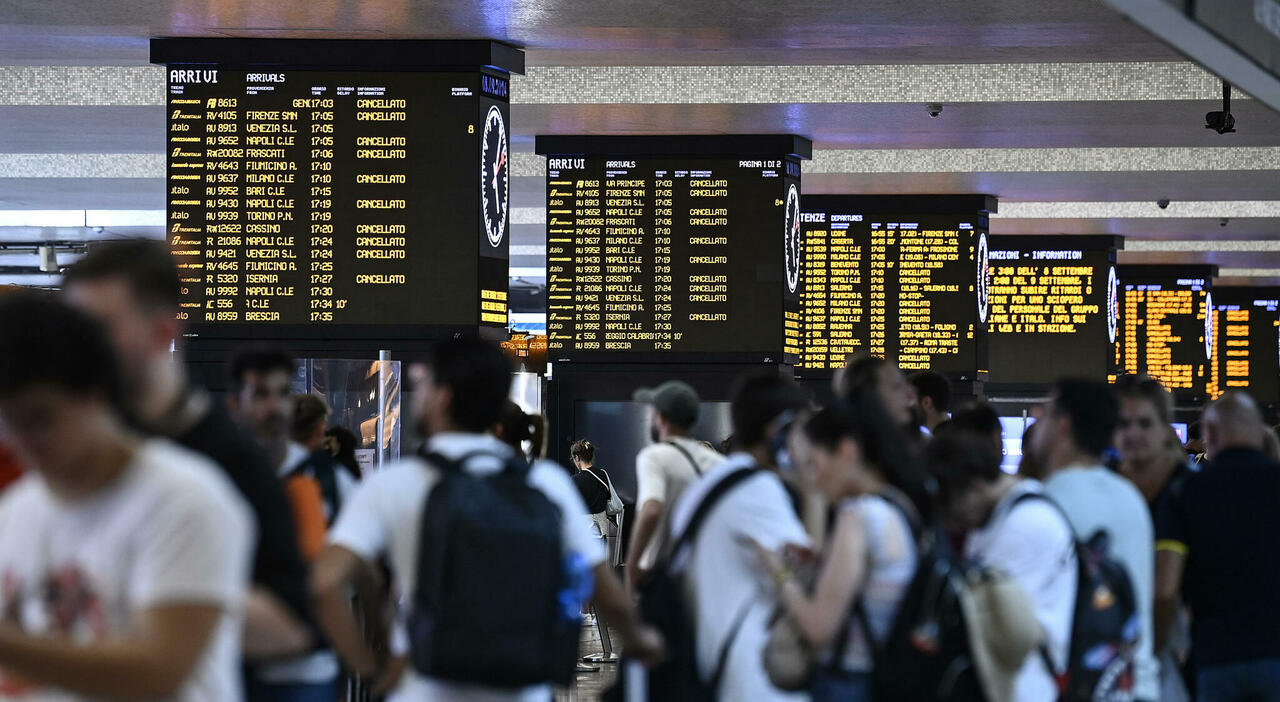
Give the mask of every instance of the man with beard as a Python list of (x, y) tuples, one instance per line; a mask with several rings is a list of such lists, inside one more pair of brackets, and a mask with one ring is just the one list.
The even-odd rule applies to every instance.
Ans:
[(699, 417), (700, 399), (694, 388), (680, 381), (669, 381), (654, 388), (641, 388), (634, 393), (633, 400), (650, 406), (650, 433), (653, 444), (641, 450), (636, 458), (638, 515), (633, 530), (627, 563), (628, 583), (634, 587), (654, 566), (663, 544), (671, 509), (682, 492), (710, 468), (725, 458), (704, 443), (690, 437), (688, 433)]
[[(308, 461), (307, 451), (291, 440), (293, 401), (291, 386), (295, 366), (293, 358), (281, 348), (258, 346), (239, 350), (230, 361), (231, 388), (226, 401), (232, 417), (244, 430), (257, 438), (282, 481), (293, 510), (300, 548), (305, 561), (313, 561), (323, 548), (326, 530), (324, 506), (320, 486), (311, 475), (298, 469)], [(335, 698), (338, 663), (332, 651), (317, 649), (297, 657), (259, 665), (253, 670), (248, 683), (251, 699), (276, 700), (283, 702), (329, 702)]]

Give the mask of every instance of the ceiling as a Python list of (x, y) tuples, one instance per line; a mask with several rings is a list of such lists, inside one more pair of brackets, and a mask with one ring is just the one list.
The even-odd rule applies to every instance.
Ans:
[[(1280, 248), (1241, 249), (1242, 242), (1280, 241), (1280, 114), (1244, 97), (1232, 103), (1239, 133), (1219, 135), (1203, 127), (1204, 112), (1219, 109), (1219, 82), (1101, 2), (875, 0), (868, 2), (723, 0), (604, 3), (593, 0), (275, 0), (68, 0), (40, 3), (0, 0), (0, 215), (20, 210), (139, 210), (139, 219), (101, 228), (0, 226), (0, 243), (82, 240), (142, 233), (160, 237), (161, 229), (143, 222), (163, 207), (163, 72), (147, 63), (149, 36), (236, 36), (338, 38), (494, 38), (525, 46), (529, 70), (512, 81), (514, 267), (537, 270), (544, 262), (542, 161), (531, 152), (537, 134), (796, 133), (814, 139), (816, 157), (805, 165), (804, 190), (811, 193), (988, 193), (998, 196), (1007, 215), (992, 217), (992, 232), (1026, 234), (1123, 234), (1129, 241), (1160, 242), (1121, 253), (1124, 262), (1214, 262), (1232, 283), (1280, 284)], [(0, 283), (16, 281), (5, 270), (23, 257), (0, 258)], [(928, 117), (926, 102), (944, 103), (939, 118)], [(1166, 211), (1155, 207), (1159, 198), (1174, 202)]]

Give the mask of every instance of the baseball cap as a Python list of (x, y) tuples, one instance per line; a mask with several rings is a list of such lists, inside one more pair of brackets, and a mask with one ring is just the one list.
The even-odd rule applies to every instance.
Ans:
[(653, 388), (639, 388), (633, 394), (633, 401), (651, 405), (667, 420), (685, 429), (693, 426), (698, 419), (701, 401), (696, 391), (690, 386), (682, 381), (672, 380), (663, 383)]

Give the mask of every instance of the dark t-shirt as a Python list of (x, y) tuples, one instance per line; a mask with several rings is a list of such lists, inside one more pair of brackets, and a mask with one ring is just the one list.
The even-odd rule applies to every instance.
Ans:
[(292, 511), (275, 471), (258, 445), (230, 420), (222, 409), (214, 405), (199, 422), (183, 435), (173, 437), (176, 442), (211, 459), (222, 468), (251, 507), (256, 518), (258, 539), (253, 566), (252, 581), (277, 595), (303, 622), (312, 623), (307, 592), (307, 570), (300, 555)]
[(1198, 665), (1204, 667), (1280, 656), (1280, 538), (1280, 466), (1258, 451), (1230, 448), (1198, 472), (1189, 475), (1162, 506), (1158, 539), (1161, 548), (1185, 552), (1187, 560), (1182, 590), (1193, 613), (1192, 632)]
[(572, 478), (586, 505), (589, 514), (597, 514), (605, 511), (610, 494), (605, 482), (608, 480), (606, 471), (598, 466), (578, 471)]

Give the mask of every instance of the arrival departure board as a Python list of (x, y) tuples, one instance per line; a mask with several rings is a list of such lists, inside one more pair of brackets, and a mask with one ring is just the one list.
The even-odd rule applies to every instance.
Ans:
[(1046, 384), (1067, 376), (1105, 381), (1111, 373), (1118, 330), (1118, 283), (1115, 266), (1115, 250), (1124, 243), (1120, 237), (1104, 236), (1041, 237), (1035, 236), (993, 236), (990, 240), (989, 382), (996, 384)]
[(1210, 363), (1214, 342), (1212, 306), (1211, 279), (1217, 272), (1213, 266), (1158, 266), (1130, 265), (1116, 268), (1120, 286), (1119, 301), (1120, 337), (1115, 349), (1116, 367), (1119, 372), (1145, 374), (1161, 381), (1165, 386), (1181, 395), (1202, 399), (1210, 392)]
[(1247, 392), (1261, 403), (1280, 403), (1280, 288), (1240, 287), (1218, 287), (1213, 290), (1215, 314), (1215, 337), (1211, 365), (1211, 395), (1216, 396), (1226, 391), (1239, 390)]
[(804, 335), (800, 364), (801, 370), (827, 370), (842, 367), (851, 353), (864, 352), (893, 361), (905, 370), (930, 369), (960, 378), (975, 379), (986, 369), (985, 329), (988, 311), (987, 242), (987, 213), (995, 207), (994, 199), (983, 196), (866, 196), (806, 195), (802, 208), (803, 252), (801, 297)]
[[(312, 337), (397, 338), (506, 327), (509, 212), (508, 74), (495, 69), (405, 70), (302, 70), (284, 66), (185, 65), (169, 60), (168, 65), (167, 128), (168, 238), (182, 275), (181, 315), (193, 337)], [(333, 44), (332, 61), (340, 60), (347, 42), (309, 42), (319, 57)]]
[[(700, 139), (539, 137), (537, 151), (547, 157), (547, 322), (549, 359), (554, 361), (711, 359), (727, 362), (793, 362), (799, 350), (800, 324), (797, 291), (799, 272), (799, 159), (808, 148), (778, 148), (767, 158), (751, 136), (730, 142), (723, 137), (706, 145), (739, 152), (737, 157), (705, 155), (713, 149), (695, 147)], [(787, 147), (804, 140), (785, 137)]]

